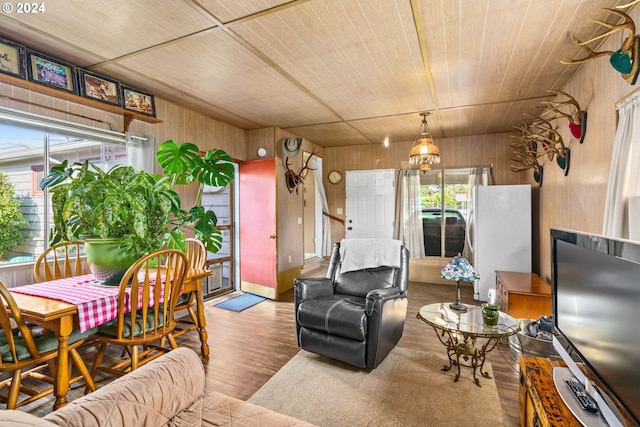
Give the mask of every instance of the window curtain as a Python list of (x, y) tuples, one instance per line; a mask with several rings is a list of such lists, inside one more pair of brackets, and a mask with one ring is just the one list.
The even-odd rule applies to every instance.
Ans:
[(474, 260), (473, 245), (472, 236), (475, 217), (474, 206), (474, 192), (476, 187), (480, 185), (492, 185), (491, 170), (491, 166), (482, 166), (470, 168), (467, 189), (467, 199), (468, 203), (464, 250), (463, 251), (463, 256), (473, 264)]
[[(324, 214), (322, 217), (322, 257), (330, 256), (333, 248), (332, 246), (331, 231), (331, 219)], [(314, 170), (315, 180), (321, 198), (323, 214), (324, 213), (329, 211), (328, 203), (325, 190), (322, 179), (322, 173), (318, 159), (315, 157), (311, 159), (311, 163)]]
[(640, 122), (640, 91), (629, 97), (616, 105), (619, 115), (618, 127), (615, 138), (605, 202), (605, 208), (602, 234), (609, 237), (640, 240), (640, 169), (638, 165), (640, 161)]
[(394, 233), (394, 238), (403, 242), (409, 251), (411, 258), (425, 258), (424, 238), (421, 214), (420, 189), (420, 178), (418, 170), (399, 170), (399, 176), (396, 197), (396, 205)]
[(155, 137), (151, 136), (142, 136), (129, 133), (126, 136), (127, 158), (128, 164), (134, 168), (137, 171), (143, 170), (149, 173), (155, 173), (156, 161), (156, 156)]

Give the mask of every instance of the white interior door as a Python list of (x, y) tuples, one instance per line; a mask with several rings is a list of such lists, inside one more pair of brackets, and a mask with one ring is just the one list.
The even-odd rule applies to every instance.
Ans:
[(393, 238), (395, 204), (395, 169), (386, 169), (384, 170), (346, 171), (346, 238)]

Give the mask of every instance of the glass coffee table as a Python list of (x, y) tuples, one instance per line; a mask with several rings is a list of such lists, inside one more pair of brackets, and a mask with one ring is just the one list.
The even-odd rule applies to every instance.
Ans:
[[(464, 312), (449, 308), (449, 303), (435, 303), (421, 307), (417, 317), (433, 327), (440, 341), (446, 348), (449, 363), (441, 369), (448, 372), (455, 364), (458, 370), (453, 382), (458, 382), (460, 375), (460, 366), (468, 367), (473, 369), (473, 377), (477, 386), (481, 386), (476, 374), (478, 370), (484, 378), (492, 378), (489, 374), (483, 371), (486, 356), (498, 343), (519, 331), (519, 324), (515, 319), (503, 312), (499, 312), (498, 324), (494, 326), (483, 325), (482, 306), (475, 306), (467, 305), (468, 310)], [(478, 342), (479, 337), (483, 339)]]

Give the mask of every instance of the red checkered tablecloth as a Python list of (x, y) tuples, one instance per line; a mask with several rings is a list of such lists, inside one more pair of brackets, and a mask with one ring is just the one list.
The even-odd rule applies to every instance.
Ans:
[(85, 331), (114, 319), (117, 315), (117, 309), (119, 286), (106, 286), (96, 284), (96, 280), (92, 274), (88, 274), (64, 279), (60, 279), (12, 288), (13, 292), (59, 300), (76, 305), (78, 309), (78, 322), (80, 331)]

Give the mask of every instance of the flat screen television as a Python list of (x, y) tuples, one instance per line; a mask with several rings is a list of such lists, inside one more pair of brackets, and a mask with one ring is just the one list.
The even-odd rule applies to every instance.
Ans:
[[(551, 243), (553, 302), (554, 346), (563, 345), (559, 352), (565, 360), (571, 352), (570, 358), (584, 363), (588, 369), (619, 404), (634, 423), (640, 426), (640, 243), (568, 230), (551, 229)], [(576, 378), (585, 382), (584, 375), (576, 374)], [(612, 402), (605, 402), (609, 408), (613, 408)], [(621, 414), (612, 411), (619, 419)], [(563, 356), (562, 348), (567, 350)]]

